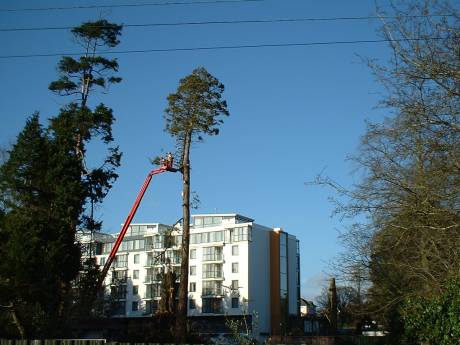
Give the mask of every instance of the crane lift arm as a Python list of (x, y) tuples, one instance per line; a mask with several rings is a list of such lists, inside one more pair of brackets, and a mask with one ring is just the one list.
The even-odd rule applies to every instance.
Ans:
[(156, 175), (165, 172), (176, 172), (180, 169), (173, 168), (173, 162), (172, 155), (168, 154), (167, 158), (163, 160), (162, 165), (160, 168), (150, 171), (145, 180), (130, 211), (116, 240), (111, 251), (107, 260), (99, 277), (98, 285), (99, 289), (101, 287), (111, 265), (127, 231), (143, 197), (154, 175)]

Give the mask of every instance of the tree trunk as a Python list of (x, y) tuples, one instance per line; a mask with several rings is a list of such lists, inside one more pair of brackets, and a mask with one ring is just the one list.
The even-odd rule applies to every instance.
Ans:
[(176, 340), (178, 343), (182, 343), (186, 342), (187, 332), (188, 287), (189, 237), (190, 239), (190, 163), (189, 158), (191, 139), (191, 132), (186, 134), (185, 132), (182, 162), (183, 184), (183, 193), (182, 198), (183, 202), (182, 206), (183, 210), (182, 241), (181, 254), (181, 268), (180, 272), (179, 297), (176, 319)]
[(330, 279), (329, 292), (329, 300), (330, 326), (332, 334), (336, 335), (337, 329), (337, 293), (335, 281), (335, 277)]
[(21, 338), (21, 339), (25, 339), (25, 330), (16, 312), (14, 305), (12, 305), (10, 309), (11, 317), (12, 315), (13, 322), (16, 327)]

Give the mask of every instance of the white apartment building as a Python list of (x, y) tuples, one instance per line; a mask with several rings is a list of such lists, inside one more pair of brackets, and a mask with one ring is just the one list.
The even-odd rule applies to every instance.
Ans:
[[(237, 214), (193, 214), (190, 234), (188, 315), (191, 320), (203, 320), (207, 323), (220, 319), (224, 322), (226, 317), (248, 317), (256, 326), (252, 330), (259, 335), (281, 334), (283, 327), (287, 327), (290, 316), (298, 316), (300, 305), (300, 284), (299, 247), (296, 238), (279, 228), (271, 228), (257, 224), (253, 219)], [(156, 312), (160, 301), (162, 273), (170, 269), (180, 274), (180, 246), (182, 239), (180, 227), (172, 229), (164, 224), (156, 223), (131, 224), (105, 280), (106, 290), (112, 299), (114, 316), (123, 317), (143, 317)], [(93, 240), (96, 244), (94, 253), (98, 264), (103, 266), (112, 247), (117, 235), (97, 234)]]

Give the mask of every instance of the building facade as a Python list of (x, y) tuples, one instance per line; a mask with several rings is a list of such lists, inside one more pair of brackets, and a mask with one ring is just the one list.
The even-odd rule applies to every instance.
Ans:
[[(258, 335), (283, 334), (291, 316), (299, 316), (300, 304), (300, 267), (298, 239), (279, 228), (270, 228), (255, 223), (253, 219), (237, 214), (193, 214), (190, 234), (188, 304), (188, 316), (192, 319), (208, 318), (248, 317), (254, 325), (253, 331)], [(111, 299), (113, 316), (124, 317), (139, 317), (151, 315), (158, 310), (161, 297), (161, 286), (164, 272), (173, 271), (179, 276), (181, 259), (180, 250), (182, 239), (180, 225), (174, 228), (158, 223), (148, 224), (132, 224), (127, 232), (105, 281), (106, 291)], [(93, 239), (94, 255), (99, 265), (103, 266), (112, 248), (117, 235), (97, 234)]]

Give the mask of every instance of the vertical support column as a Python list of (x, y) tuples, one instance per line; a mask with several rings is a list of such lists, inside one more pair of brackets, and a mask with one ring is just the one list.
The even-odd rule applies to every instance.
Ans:
[(281, 335), (281, 315), (280, 286), (280, 231), (272, 231), (270, 234), (270, 300), (271, 304), (270, 308), (271, 314), (271, 335)]

